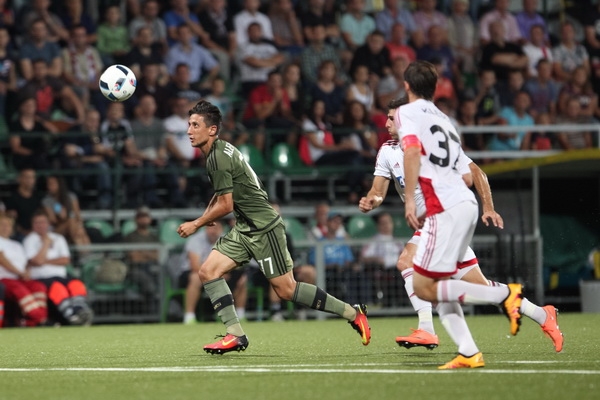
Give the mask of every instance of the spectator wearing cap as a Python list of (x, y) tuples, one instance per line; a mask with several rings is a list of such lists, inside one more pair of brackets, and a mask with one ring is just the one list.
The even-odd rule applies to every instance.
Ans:
[[(126, 258), (128, 269), (126, 280), (137, 285), (141, 292), (147, 297), (151, 297), (157, 293), (157, 267), (159, 264), (159, 255), (157, 250), (128, 250)], [(146, 206), (141, 206), (136, 209), (135, 218), (135, 230), (129, 233), (123, 237), (122, 242), (129, 244), (156, 244), (160, 242), (159, 238), (152, 228), (152, 221), (151, 210)]]

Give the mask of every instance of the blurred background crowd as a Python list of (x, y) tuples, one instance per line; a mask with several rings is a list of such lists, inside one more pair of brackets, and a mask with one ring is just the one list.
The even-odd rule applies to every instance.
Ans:
[[(466, 152), (490, 155), (476, 159), (480, 164), (502, 160), (493, 153), (582, 149), (599, 145), (593, 131), (572, 129), (577, 125), (589, 126), (599, 118), (598, 95), (600, 88), (600, 4), (594, 1), (522, 0), (145, 0), (0, 0), (0, 203), (1, 239), (14, 240), (7, 249), (18, 249), (19, 242), (31, 237), (22, 257), (23, 267), (3, 265), (6, 279), (30, 281), (24, 265), (32, 260), (43, 266), (42, 252), (64, 240), (80, 249), (71, 255), (62, 245), (60, 274), (41, 277), (60, 281), (67, 289), (47, 295), (67, 324), (90, 324), (92, 315), (73, 284), (69, 268), (74, 266), (92, 294), (96, 317), (105, 313), (98, 308), (99, 283), (110, 284), (106, 301), (111, 305), (117, 289), (127, 298), (134, 287), (136, 312), (167, 316), (170, 301), (161, 302), (157, 287), (163, 287), (165, 298), (185, 295), (184, 321), (195, 321), (194, 308), (201, 299), (195, 273), (206, 252), (222, 232), (200, 232), (191, 246), (175, 234), (180, 218), (206, 204), (212, 193), (205, 176), (203, 154), (190, 146), (187, 130), (188, 110), (202, 97), (217, 105), (225, 118), (220, 136), (237, 146), (269, 187), (269, 197), (294, 204), (298, 199), (270, 185), (273, 168), (284, 167), (306, 180), (312, 213), (305, 223), (287, 216), (287, 229), (301, 243), (307, 239), (339, 241), (325, 246), (324, 264), (329, 288), (341, 296), (386, 306), (401, 304), (394, 259), (403, 244), (395, 238), (412, 236), (397, 215), (353, 216), (345, 223), (339, 212), (330, 212), (329, 203), (356, 205), (358, 198), (368, 190), (377, 150), (390, 137), (385, 127), (388, 102), (405, 94), (403, 73), (409, 63), (419, 58), (434, 63), (440, 76), (433, 101), (454, 121)], [(138, 77), (135, 95), (124, 103), (111, 103), (99, 92), (98, 79), (106, 67), (117, 62), (129, 66)], [(249, 292), (265, 284), (238, 274), (229, 281), (242, 310)], [(300, 254), (297, 280), (314, 282), (315, 253)], [(185, 250), (166, 264), (175, 266), (163, 278), (157, 244)], [(328, 181), (328, 199), (316, 191), (315, 170), (336, 173), (343, 181)], [(104, 242), (123, 244), (111, 254), (85, 252), (85, 245)], [(256, 301), (269, 296), (272, 318), (279, 319), (287, 306), (261, 290)], [(39, 301), (34, 315), (26, 315), (31, 325), (45, 324), (47, 312)], [(372, 241), (363, 248), (347, 246), (348, 237)], [(105, 216), (84, 220), (82, 214), (95, 212)], [(131, 210), (131, 215), (117, 220), (117, 211)], [(566, 131), (543, 129), (556, 124)], [(524, 127), (506, 131), (506, 126)]]
[[(225, 117), (221, 137), (244, 149), (245, 153), (268, 160), (275, 146), (288, 146), (306, 167), (371, 168), (379, 146), (389, 138), (384, 128), (388, 101), (404, 94), (403, 71), (415, 59), (429, 60), (438, 68), (439, 82), (434, 101), (460, 126), (587, 124), (599, 117), (597, 92), (600, 88), (600, 6), (591, 1), (561, 2), (546, 0), (231, 0), (112, 1), (108, 0), (0, 0), (0, 165), (4, 171), (34, 170), (57, 173), (68, 189), (80, 197), (82, 208), (108, 209), (114, 205), (116, 185), (124, 192), (118, 207), (188, 207), (192, 198), (206, 201), (208, 186), (201, 176), (188, 171), (204, 166), (201, 154), (190, 146), (187, 136), (187, 110), (202, 97), (218, 105)], [(466, 151), (565, 150), (595, 146), (592, 132), (563, 133), (525, 130), (512, 133), (466, 133), (462, 141)], [(98, 90), (98, 78), (107, 65), (125, 63), (138, 77), (136, 95), (125, 103), (109, 103)], [(354, 203), (365, 186), (365, 175), (349, 176), (348, 202)], [(117, 166), (124, 173), (117, 183), (113, 172)], [(90, 188), (95, 196), (82, 196)], [(492, 156), (481, 163), (496, 161)]]

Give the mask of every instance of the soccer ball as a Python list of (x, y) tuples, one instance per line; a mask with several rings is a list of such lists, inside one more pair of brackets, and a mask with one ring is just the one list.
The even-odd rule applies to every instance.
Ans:
[(103, 95), (109, 100), (115, 102), (121, 102), (130, 98), (135, 92), (137, 80), (133, 72), (128, 67), (118, 64), (110, 66), (104, 71), (99, 80), (99, 88)]

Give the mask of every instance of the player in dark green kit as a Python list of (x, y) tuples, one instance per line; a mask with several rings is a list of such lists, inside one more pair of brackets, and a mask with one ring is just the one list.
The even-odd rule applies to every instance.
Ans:
[(189, 111), (188, 134), (192, 146), (200, 149), (206, 157), (207, 172), (215, 193), (202, 216), (197, 219), (181, 224), (177, 231), (181, 237), (188, 237), (204, 226), (210, 225), (233, 211), (237, 222), (232, 230), (218, 241), (198, 272), (215, 310), (225, 325), (227, 334), (217, 342), (204, 346), (206, 352), (214, 354), (245, 350), (248, 345), (248, 339), (244, 333), (234, 307), (232, 294), (224, 279), (223, 275), (253, 258), (259, 263), (261, 270), (268, 279), (279, 297), (318, 310), (336, 314), (346, 319), (360, 335), (363, 345), (369, 345), (371, 335), (366, 315), (366, 306), (347, 304), (311, 284), (296, 282), (292, 274), (293, 262), (291, 256), (287, 250), (285, 228), (282, 219), (269, 203), (267, 194), (256, 174), (233, 145), (218, 138), (222, 117), (217, 107), (203, 99)]

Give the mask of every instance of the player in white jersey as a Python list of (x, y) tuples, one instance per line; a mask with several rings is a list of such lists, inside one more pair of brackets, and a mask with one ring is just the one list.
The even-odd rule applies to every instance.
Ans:
[[(404, 153), (398, 141), (398, 131), (395, 127), (394, 116), (397, 108), (405, 104), (409, 100), (402, 98), (390, 102), (388, 106), (388, 118), (385, 126), (392, 139), (383, 144), (378, 153), (375, 167), (373, 184), (367, 195), (360, 200), (359, 209), (366, 213), (380, 206), (386, 196), (390, 182), (392, 180), (400, 197), (404, 202)], [(432, 323), (432, 304), (415, 296), (413, 288), (413, 267), (412, 263), (420, 238), (420, 232), (416, 230), (398, 258), (397, 266), (405, 282), (405, 289), (413, 307), (418, 315), (419, 323), (418, 328), (410, 335), (396, 337), (396, 343), (407, 348), (422, 346), (432, 350), (440, 344)], [(523, 298), (521, 306), (521, 312), (538, 323), (546, 335), (552, 340), (556, 351), (561, 352), (563, 344), (563, 336), (558, 326), (556, 309), (551, 305), (540, 307)], [(481, 219), (487, 227), (491, 221), (493, 226), (503, 229), (503, 218), (495, 211), (490, 187), (485, 173), (465, 155), (462, 159), (473, 175), (474, 185), (482, 203), (483, 212)], [(452, 278), (485, 285), (502, 286), (503, 284), (487, 280), (480, 270), (478, 261), (472, 249), (468, 247), (457, 266), (457, 272)], [(418, 215), (425, 215), (425, 202), (419, 185), (414, 192)]]
[[(521, 317), (520, 313), (522, 284), (510, 284), (505, 287), (493, 287), (449, 279), (457, 271), (457, 265), (472, 239), (477, 219), (478, 209), (474, 194), (469, 188), (473, 182), (471, 171), (459, 170), (460, 158), (465, 155), (461, 150), (460, 140), (447, 116), (437, 109), (431, 101), (435, 90), (438, 77), (434, 65), (424, 61), (417, 61), (410, 64), (405, 71), (405, 89), (409, 100), (408, 104), (397, 109), (394, 120), (399, 132), (405, 155), (404, 161), (405, 179), (405, 214), (408, 224), (414, 229), (421, 229), (421, 238), (413, 261), (414, 269), (413, 284), (416, 296), (424, 300), (437, 303), (436, 307), (442, 323), (458, 347), (458, 356), (439, 369), (484, 367), (483, 357), (472, 337), (465, 320), (461, 304), (500, 304), (509, 320), (511, 334), (516, 335), (519, 329)], [(415, 195), (417, 184), (422, 188), (426, 206), (426, 217), (424, 222), (417, 213)]]

